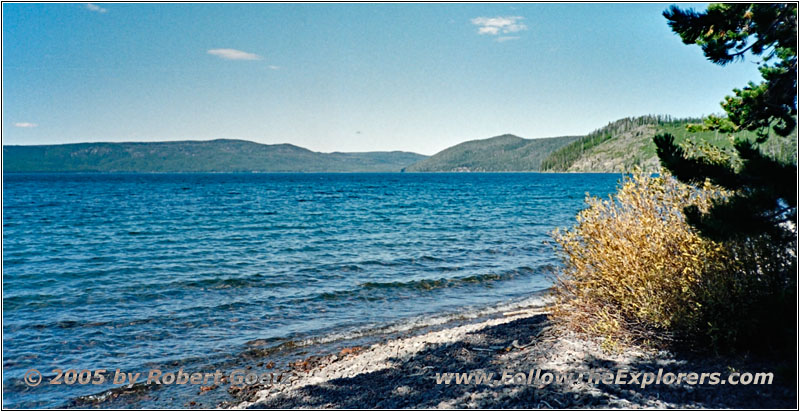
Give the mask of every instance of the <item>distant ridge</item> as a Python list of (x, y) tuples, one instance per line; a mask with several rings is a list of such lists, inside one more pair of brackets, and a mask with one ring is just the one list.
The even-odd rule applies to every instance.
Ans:
[(468, 141), (448, 148), (430, 157), (405, 168), (405, 172), (484, 172), (531, 171), (539, 171), (541, 163), (550, 153), (580, 138), (580, 136), (571, 136), (535, 139), (526, 139), (510, 134), (506, 134), (486, 139)]
[(115, 143), (89, 143), (25, 146), (3, 146), (3, 172), (209, 172), (399, 172), (405, 167), (427, 157), (416, 153), (397, 151), (390, 152), (332, 153), (320, 153), (290, 144), (267, 145), (243, 140), (219, 139), (207, 141), (145, 142)]
[[(649, 172), (659, 172), (660, 166), (652, 139), (656, 133), (672, 133), (679, 143), (713, 145), (724, 150), (732, 150), (732, 143), (727, 134), (710, 131), (695, 133), (687, 132), (686, 125), (703, 120), (699, 118), (673, 118), (669, 116), (647, 115), (616, 120), (584, 136), (526, 139), (510, 134), (464, 142), (446, 149), (430, 157), (404, 151), (347, 153), (340, 152), (320, 153), (290, 144), (267, 145), (243, 140), (222, 139), (206, 141), (95, 143), (3, 147), (3, 172), (136, 172), (147, 173), (170, 172), (466, 172), (595, 172), (620, 173), (639, 168)], [(788, 138), (771, 139), (760, 148), (771, 156), (797, 162), (797, 136), (795, 132)], [(736, 137), (755, 138), (753, 132), (738, 132)]]

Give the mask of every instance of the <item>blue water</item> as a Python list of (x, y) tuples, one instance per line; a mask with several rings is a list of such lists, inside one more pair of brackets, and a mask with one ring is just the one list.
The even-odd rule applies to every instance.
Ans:
[[(549, 234), (555, 227), (572, 225), (587, 193), (603, 197), (614, 190), (620, 175), (610, 174), (512, 174), (4, 174), (3, 196), (3, 362), (4, 407), (58, 407), (71, 398), (97, 392), (99, 388), (79, 385), (27, 388), (20, 379), (30, 367), (45, 372), (55, 368), (143, 370), (164, 365), (211, 363), (246, 349), (253, 342), (279, 342), (371, 330), (376, 327), (444, 313), (460, 313), (505, 302), (515, 302), (549, 286), (548, 274), (558, 263)], [(183, 403), (158, 402), (154, 406), (183, 407)]]

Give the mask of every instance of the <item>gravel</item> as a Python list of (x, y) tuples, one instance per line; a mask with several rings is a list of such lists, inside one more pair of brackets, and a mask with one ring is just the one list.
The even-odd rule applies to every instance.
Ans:
[[(794, 360), (788, 361), (748, 356), (720, 357), (699, 353), (652, 352), (637, 348), (627, 348), (618, 354), (604, 351), (599, 341), (582, 338), (554, 328), (547, 316), (546, 308), (534, 308), (497, 319), (377, 343), (369, 347), (346, 348), (337, 353), (312, 356), (293, 362), (280, 383), (229, 388), (236, 401), (222, 406), (233, 408), (605, 408), (798, 408)], [(646, 386), (596, 382), (582, 382), (503, 384), (436, 384), (436, 373), (493, 373), (496, 382), (506, 370), (511, 373), (550, 372), (614, 373), (621, 369), (633, 372), (709, 373), (720, 372), (723, 379), (731, 372), (774, 372), (772, 385), (754, 385), (666, 384)]]

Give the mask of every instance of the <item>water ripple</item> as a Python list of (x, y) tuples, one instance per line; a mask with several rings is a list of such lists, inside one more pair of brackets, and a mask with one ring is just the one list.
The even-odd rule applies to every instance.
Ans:
[(527, 296), (549, 285), (546, 276), (558, 262), (548, 238), (553, 227), (570, 225), (587, 192), (602, 197), (616, 188), (617, 175), (483, 174), (81, 174), (4, 174), (3, 227), (4, 407), (59, 407), (66, 396), (78, 397), (92, 390), (76, 385), (53, 391), (30, 391), (18, 382), (27, 369), (53, 367), (144, 369), (145, 365), (206, 361), (211, 354), (245, 352), (249, 342), (266, 342), (269, 347), (287, 348), (296, 336), (314, 337), (339, 330), (356, 331), (410, 319), (428, 319), (438, 313), (465, 313), (465, 307), (481, 307)]

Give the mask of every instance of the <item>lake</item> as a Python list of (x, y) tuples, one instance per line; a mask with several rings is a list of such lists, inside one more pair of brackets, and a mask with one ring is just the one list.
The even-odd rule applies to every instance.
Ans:
[[(3, 174), (3, 328), (4, 408), (70, 406), (67, 400), (113, 387), (108, 385), (42, 385), (31, 389), (21, 380), (26, 371), (35, 367), (48, 381), (54, 369), (142, 371), (152, 367), (209, 369), (229, 362), (251, 349), (274, 350), (322, 345), (475, 317), (516, 305), (550, 285), (550, 275), (559, 263), (549, 233), (555, 228), (573, 225), (575, 214), (585, 206), (584, 195), (605, 196), (616, 189), (620, 174), (468, 173), (408, 174)], [(184, 407), (184, 403), (158, 393), (114, 406)]]

